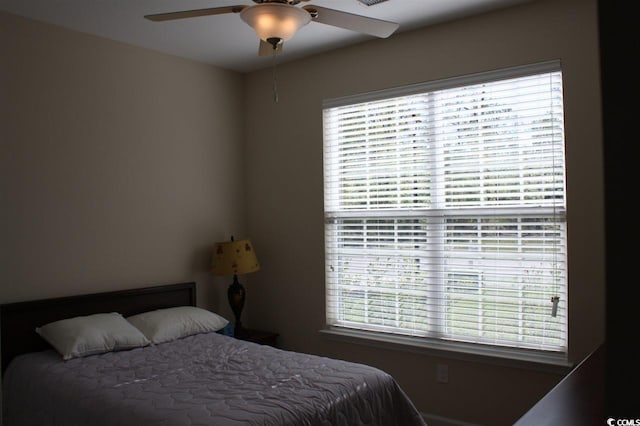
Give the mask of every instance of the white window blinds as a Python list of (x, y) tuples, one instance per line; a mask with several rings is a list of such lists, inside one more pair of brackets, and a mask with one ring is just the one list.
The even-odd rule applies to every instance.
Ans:
[[(324, 135), (326, 282), (326, 313), (329, 326), (482, 344), (566, 352), (567, 338), (565, 181), (562, 82), (560, 69), (542, 72), (521, 70), (474, 76), (475, 83), (461, 85), (459, 80), (420, 87), (411, 87), (399, 96), (378, 93), (370, 99), (326, 102), (323, 115)], [(560, 297), (557, 312), (552, 312), (553, 297)]]

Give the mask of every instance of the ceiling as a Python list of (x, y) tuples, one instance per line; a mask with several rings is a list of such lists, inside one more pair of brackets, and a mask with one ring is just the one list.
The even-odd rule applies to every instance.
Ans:
[[(272, 64), (270, 58), (258, 56), (259, 39), (250, 27), (241, 20), (238, 14), (228, 14), (160, 22), (154, 22), (144, 19), (144, 15), (185, 10), (236, 5), (253, 5), (252, 0), (0, 0), (0, 10), (106, 38), (198, 61), (241, 72), (248, 72), (268, 67)], [(311, 0), (305, 5), (315, 5), (399, 23), (397, 33), (467, 16), (527, 2), (532, 0), (389, 0), (368, 7), (357, 0)], [(278, 61), (283, 62), (376, 38), (312, 21), (300, 30), (292, 39), (286, 42)]]

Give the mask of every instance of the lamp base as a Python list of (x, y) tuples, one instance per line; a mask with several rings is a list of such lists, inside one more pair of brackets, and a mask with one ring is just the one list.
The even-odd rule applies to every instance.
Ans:
[(245, 300), (245, 290), (243, 286), (238, 282), (237, 276), (235, 273), (233, 283), (229, 286), (227, 294), (229, 303), (235, 318), (234, 336), (238, 336), (241, 332), (242, 328), (241, 320), (240, 319)]

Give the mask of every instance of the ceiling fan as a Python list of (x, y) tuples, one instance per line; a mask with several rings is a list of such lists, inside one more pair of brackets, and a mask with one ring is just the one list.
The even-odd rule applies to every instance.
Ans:
[(144, 15), (146, 19), (156, 22), (232, 13), (239, 14), (242, 20), (255, 30), (260, 39), (259, 56), (272, 55), (282, 50), (282, 44), (293, 36), (297, 30), (312, 21), (382, 38), (388, 37), (395, 32), (400, 24), (314, 5), (296, 6), (302, 2), (306, 2), (310, 0), (253, 0), (255, 5), (239, 5), (218, 7)]

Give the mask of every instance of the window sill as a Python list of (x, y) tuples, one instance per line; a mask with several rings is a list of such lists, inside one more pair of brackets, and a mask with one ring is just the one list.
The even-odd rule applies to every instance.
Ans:
[(406, 336), (391, 335), (366, 331), (347, 329), (336, 327), (330, 327), (318, 331), (328, 339), (345, 343), (358, 344), (388, 349), (473, 362), (559, 374), (565, 374), (572, 368), (572, 364), (567, 361), (565, 357), (557, 354), (535, 353), (525, 353), (507, 348), (501, 349), (484, 347), (480, 345), (458, 342), (444, 342)]

